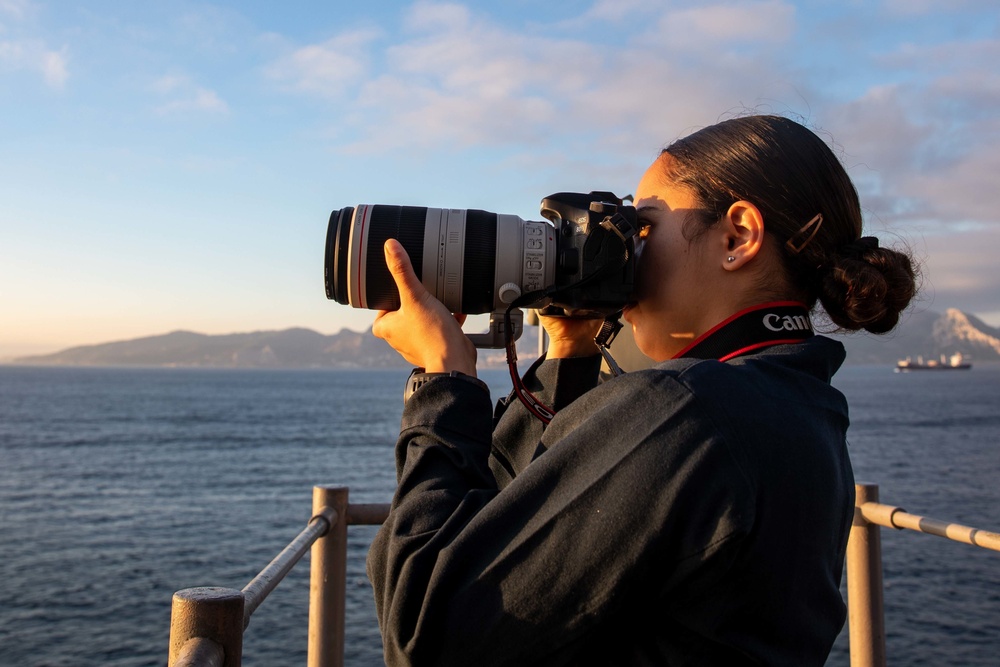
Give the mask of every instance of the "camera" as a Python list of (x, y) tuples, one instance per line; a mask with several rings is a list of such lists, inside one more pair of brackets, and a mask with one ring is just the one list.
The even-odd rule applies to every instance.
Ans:
[(351, 307), (390, 311), (399, 308), (399, 294), (384, 259), (383, 246), (389, 237), (398, 240), (409, 254), (415, 272), (427, 289), (452, 312), (470, 314), (491, 313), (488, 333), (468, 335), (477, 347), (502, 348), (507, 333), (503, 315), (508, 314), (514, 340), (520, 335), (523, 320), (520, 308), (546, 309), (546, 314), (559, 314), (561, 310), (572, 310), (575, 316), (604, 316), (620, 310), (629, 300), (633, 288), (635, 268), (634, 238), (638, 231), (635, 208), (610, 192), (556, 193), (541, 200), (540, 212), (545, 221), (529, 221), (516, 216), (477, 210), (365, 204), (332, 211), (328, 224), (325, 258), (325, 290), (328, 298)]

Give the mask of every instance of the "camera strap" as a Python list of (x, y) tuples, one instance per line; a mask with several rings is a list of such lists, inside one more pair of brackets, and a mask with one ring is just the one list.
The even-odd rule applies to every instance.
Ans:
[(613, 376), (617, 377), (625, 373), (616, 362), (610, 352), (609, 347), (623, 327), (620, 318), (623, 311), (618, 311), (606, 317), (598, 334), (594, 340), (598, 347)]
[(725, 361), (769, 346), (800, 342), (814, 336), (808, 310), (803, 303), (785, 301), (766, 303), (743, 310), (733, 315), (706, 332), (672, 358), (715, 359)]
[[(539, 400), (525, 387), (518, 371), (516, 348), (510, 316), (511, 310), (519, 304), (520, 300), (515, 300), (507, 309), (504, 316), (505, 324), (505, 343), (508, 366), (514, 393), (529, 412), (547, 426), (555, 415), (555, 411), (544, 404)], [(531, 297), (534, 293), (530, 293), (524, 297)]]
[[(801, 342), (812, 337), (814, 333), (808, 310), (803, 303), (788, 301), (766, 303), (743, 310), (726, 319), (699, 337), (673, 358), (716, 359), (723, 362), (751, 352), (775, 345)], [(507, 356), (513, 387), (513, 392), (534, 416), (547, 425), (555, 415), (555, 411), (544, 404), (525, 388), (517, 371), (515, 346), (512, 336), (507, 336)], [(613, 373), (616, 377), (624, 373), (611, 357), (608, 347), (622, 327), (618, 312), (607, 317), (595, 341)]]

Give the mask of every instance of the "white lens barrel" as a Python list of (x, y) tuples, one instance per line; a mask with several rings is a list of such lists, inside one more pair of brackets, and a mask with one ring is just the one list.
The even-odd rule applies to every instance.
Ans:
[[(540, 290), (554, 283), (556, 256), (556, 229), (549, 223), (524, 220), (517, 216), (474, 211), (476, 224), (469, 223), (469, 210), (426, 208), (423, 218), (423, 237), (410, 237), (409, 245), (405, 244), (424, 286), (452, 312), (463, 312), (463, 286), (468, 288), (474, 312), (483, 312), (492, 305), (492, 312), (504, 311), (508, 304), (500, 295), (500, 286), (514, 284), (524, 293)], [(386, 289), (391, 289), (391, 283), (387, 283), (381, 240), (407, 229), (419, 233), (420, 218), (411, 217), (400, 227), (389, 228), (388, 208), (361, 203), (354, 210), (351, 218), (347, 257), (340, 256), (337, 261), (346, 261), (347, 302), (354, 308), (377, 308), (386, 301)], [(495, 248), (475, 244), (488, 239), (492, 245), (492, 220), (487, 215), (496, 217)], [(419, 214), (419, 209), (403, 207), (407, 211)], [(378, 287), (368, 286), (369, 281), (379, 283)], [(509, 300), (513, 292), (508, 289), (505, 294)], [(490, 263), (479, 264), (484, 256)], [(467, 258), (475, 263), (466, 267)], [(393, 226), (401, 220), (393, 217)], [(413, 254), (423, 252), (419, 260)]]
[(424, 251), (422, 284), (452, 312), (460, 312), (462, 301), (462, 291), (464, 270), (466, 223), (466, 209), (442, 209), (428, 208), (424, 233)]

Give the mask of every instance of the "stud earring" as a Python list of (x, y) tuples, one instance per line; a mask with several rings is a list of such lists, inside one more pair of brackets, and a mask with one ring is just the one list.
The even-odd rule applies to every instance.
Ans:
[(736, 258), (733, 256), (728, 256), (727, 259), (728, 262), (734, 262)]

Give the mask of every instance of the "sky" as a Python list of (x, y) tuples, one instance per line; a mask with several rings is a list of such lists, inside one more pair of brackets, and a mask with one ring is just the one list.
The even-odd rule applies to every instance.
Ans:
[(751, 112), (782, 114), (803, 122), (830, 143), (857, 184), (869, 233), (912, 250), (923, 268), (919, 310), (961, 309), (1000, 327), (1000, 69), (1000, 5), (994, 0), (785, 1), (511, 0), (504, 2), (177, 2), (0, 0), (0, 359), (183, 330), (214, 334), (306, 327), (326, 334), (369, 327), (375, 314), (326, 300), (322, 278), (326, 225), (332, 209), (368, 203), (483, 209), (537, 220), (539, 200), (553, 192), (603, 190), (631, 194), (646, 167), (669, 142), (715, 122)]

